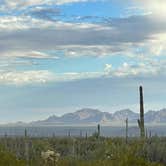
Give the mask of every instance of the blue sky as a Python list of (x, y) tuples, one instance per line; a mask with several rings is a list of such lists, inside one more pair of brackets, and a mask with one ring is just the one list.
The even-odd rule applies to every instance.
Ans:
[(31, 121), (45, 118), (52, 114), (59, 115), (86, 107), (97, 108), (103, 111), (113, 112), (122, 109), (129, 108), (136, 112), (139, 110), (138, 99), (138, 86), (143, 84), (145, 91), (146, 111), (152, 109), (157, 110), (166, 107), (164, 99), (166, 98), (165, 86), (166, 76), (166, 59), (165, 55), (166, 47), (166, 1), (160, 0), (153, 2), (149, 0), (145, 1), (127, 0), (47, 0), (19, 0), (15, 1), (11, 0), (0, 0), (0, 89), (1, 93), (0, 98), (0, 123), (20, 121)]

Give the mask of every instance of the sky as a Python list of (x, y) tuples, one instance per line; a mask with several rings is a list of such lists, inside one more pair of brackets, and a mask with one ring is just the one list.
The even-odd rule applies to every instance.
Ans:
[(166, 77), (166, 1), (164, 0), (107, 0), (0, 0), (0, 123), (23, 121), (27, 122), (46, 118), (51, 115), (62, 115), (83, 108), (96, 108), (102, 111), (114, 112), (118, 110), (129, 108), (136, 112), (139, 112), (139, 99), (138, 88), (141, 84), (144, 88), (145, 111), (152, 110), (158, 110), (166, 107), (166, 89), (165, 87)]

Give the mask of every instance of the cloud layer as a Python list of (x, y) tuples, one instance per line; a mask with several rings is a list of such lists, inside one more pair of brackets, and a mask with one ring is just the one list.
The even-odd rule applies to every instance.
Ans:
[(34, 0), (36, 1), (32, 0), (23, 0), (25, 1), (19, 0), (15, 1), (11, 0), (4, 0), (4, 4), (3, 2), (4, 7), (6, 7), (12, 9), (20, 8), (24, 7), (33, 6), (40, 5), (49, 4), (53, 4), (60, 5), (68, 3), (83, 2), (89, 1), (87, 0)]
[[(166, 21), (164, 13), (165, 11), (165, 2), (161, 0), (156, 2), (146, 1), (146, 3), (141, 0), (139, 3), (127, 1), (130, 5), (126, 10), (130, 10), (130, 14), (131, 15), (117, 18), (107, 17), (102, 18), (98, 23), (94, 21), (95, 16), (88, 16), (90, 21), (87, 22), (82, 20), (82, 22), (67, 20), (63, 17), (59, 17), (63, 20), (58, 20), (56, 16), (58, 15), (62, 16), (64, 12), (52, 4), (61, 5), (65, 3), (86, 2), (86, 0), (66, 0), (62, 1), (42, 0), (33, 1), (29, 0), (25, 1), (20, 0), (16, 2), (11, 0), (5, 0), (2, 5), (7, 7), (9, 11), (15, 9), (23, 12), (6, 14), (0, 16), (0, 60), (7, 59), (12, 59), (12, 64), (14, 60), (19, 61), (39, 60), (44, 61), (49, 59), (60, 60), (62, 56), (69, 58), (78, 58), (84, 56), (89, 56), (103, 58), (113, 56), (122, 56), (130, 58), (135, 63), (124, 63), (112, 69), (112, 64), (108, 64), (105, 70), (98, 72), (80, 72), (76, 71), (72, 73), (68, 72), (56, 77), (50, 80), (71, 80), (98, 77), (105, 75), (114, 76), (135, 76), (163, 74), (164, 69), (162, 59), (166, 50)], [(14, 77), (20, 77), (25, 75), (25, 79), (18, 79), (24, 83), (26, 79), (32, 81), (36, 79), (30, 79), (30, 75), (35, 76), (39, 72), (35, 73), (30, 69), (28, 74), (23, 68), (21, 72), (16, 70), (16, 72), (5, 74), (1, 78), (1, 82), (5, 82), (14, 80)], [(133, 9), (144, 11), (143, 13), (135, 15), (135, 13), (131, 14)], [(48, 10), (48, 5), (52, 7), (52, 11)], [(3, 72), (5, 70), (2, 64), (1, 66)], [(32, 63), (32, 67), (36, 65), (36, 63)], [(55, 72), (53, 75), (60, 74)], [(116, 3), (122, 3), (120, 0)], [(52, 73), (48, 68), (46, 70)], [(76, 15), (75, 18), (80, 16)], [(50, 79), (46, 79), (48, 82)]]

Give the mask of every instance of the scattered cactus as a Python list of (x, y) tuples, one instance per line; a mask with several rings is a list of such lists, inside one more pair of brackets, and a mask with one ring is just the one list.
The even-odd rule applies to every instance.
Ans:
[(100, 124), (98, 124), (97, 129), (97, 133), (99, 139), (100, 136)]
[(144, 138), (145, 136), (144, 119), (144, 107), (143, 94), (143, 90), (142, 86), (139, 87), (140, 97), (140, 119), (138, 121), (138, 125), (140, 130), (140, 134), (141, 138)]

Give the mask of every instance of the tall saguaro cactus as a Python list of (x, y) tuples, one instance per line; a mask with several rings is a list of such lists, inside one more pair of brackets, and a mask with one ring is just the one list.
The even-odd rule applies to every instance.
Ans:
[(139, 87), (140, 99), (140, 120), (139, 118), (138, 123), (140, 130), (140, 134), (141, 138), (144, 138), (145, 136), (144, 119), (144, 107), (143, 94), (143, 90), (142, 86)]
[(128, 143), (128, 117), (126, 120), (126, 143)]

